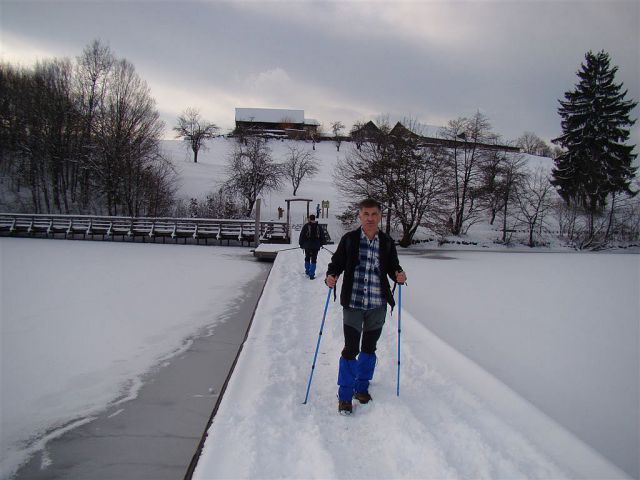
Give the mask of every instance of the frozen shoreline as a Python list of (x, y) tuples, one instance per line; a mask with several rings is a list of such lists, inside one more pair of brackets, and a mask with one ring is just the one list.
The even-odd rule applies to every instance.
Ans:
[(187, 350), (196, 335), (205, 334), (223, 323), (233, 309), (233, 304), (246, 296), (245, 284), (269, 267), (256, 261), (247, 248), (99, 242), (50, 241), (45, 239), (0, 238), (1, 287), (0, 362), (2, 418), (0, 428), (0, 477), (6, 479), (42, 446), (43, 438), (48, 440), (73, 427), (80, 420), (100, 416), (106, 407), (137, 397), (146, 374)]
[(19, 469), (12, 479), (20, 480), (144, 478), (169, 479), (181, 478), (186, 471), (200, 439), (238, 349), (242, 342), (254, 308), (271, 265), (260, 261), (262, 272), (242, 287), (243, 295), (226, 313), (224, 321), (188, 340), (186, 348), (176, 356), (162, 362), (144, 376), (136, 398), (111, 405), (105, 410), (47, 442), (44, 448)]

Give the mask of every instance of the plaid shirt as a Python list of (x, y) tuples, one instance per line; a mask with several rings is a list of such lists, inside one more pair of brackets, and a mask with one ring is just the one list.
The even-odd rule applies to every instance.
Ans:
[(359, 252), (359, 265), (356, 266), (354, 274), (353, 287), (349, 307), (361, 310), (368, 310), (381, 307), (386, 306), (386, 301), (383, 295), (381, 287), (379, 268), (379, 242), (377, 234), (371, 242), (361, 229)]

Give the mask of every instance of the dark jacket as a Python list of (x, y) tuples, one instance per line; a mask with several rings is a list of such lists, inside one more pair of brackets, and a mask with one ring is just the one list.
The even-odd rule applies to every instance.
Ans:
[(304, 225), (300, 234), (299, 241), (300, 247), (306, 250), (308, 249), (313, 250), (319, 250), (326, 243), (323, 228), (316, 222), (309, 222)]
[[(355, 269), (359, 262), (359, 252), (361, 228), (347, 233), (342, 237), (327, 269), (327, 275), (340, 276), (344, 271), (344, 275), (340, 297), (340, 302), (343, 307), (348, 307), (351, 299)], [(382, 291), (389, 305), (393, 307), (395, 305), (388, 278), (395, 282), (395, 273), (403, 270), (399, 263), (396, 247), (393, 239), (379, 230), (378, 234), (379, 246), (379, 272)]]

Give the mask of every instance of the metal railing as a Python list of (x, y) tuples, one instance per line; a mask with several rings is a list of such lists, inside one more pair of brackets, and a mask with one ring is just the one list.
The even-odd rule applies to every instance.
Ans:
[[(255, 232), (256, 224), (254, 220), (209, 219), (202, 218), (126, 217), (79, 215), (60, 215), (0, 213), (0, 236), (38, 236), (52, 238), (61, 237), (75, 239), (92, 239), (132, 241), (140, 240), (143, 242), (161, 239), (164, 244), (168, 240), (178, 244), (178, 239), (183, 239), (183, 243), (194, 243), (199, 244), (202, 239), (206, 245), (210, 239), (220, 244), (224, 241), (250, 245), (255, 243)], [(289, 231), (286, 222), (265, 221), (260, 223), (259, 240), (264, 243), (289, 243)]]

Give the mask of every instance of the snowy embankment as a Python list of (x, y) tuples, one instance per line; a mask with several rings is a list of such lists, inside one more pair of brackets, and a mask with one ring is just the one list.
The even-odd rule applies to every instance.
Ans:
[(1, 320), (0, 377), (1, 383), (0, 478), (8, 478), (28, 456), (45, 447), (46, 441), (86, 421), (109, 405), (135, 398), (146, 372), (188, 348), (193, 336), (209, 334), (213, 326), (225, 320), (226, 312), (241, 293), (242, 286), (261, 271), (244, 247), (209, 248), (194, 246), (16, 239), (1, 238), (0, 243), (0, 272)]
[[(370, 405), (356, 407), (353, 417), (342, 417), (337, 414), (336, 384), (338, 360), (342, 345), (341, 309), (336, 301), (329, 307), (308, 405), (303, 402), (328, 290), (320, 280), (310, 281), (303, 276), (301, 252), (289, 251), (279, 254), (255, 314), (252, 328), (212, 426), (195, 475), (200, 480), (219, 478), (601, 478), (622, 478), (626, 476), (554, 422), (474, 364), (437, 338), (406, 311), (402, 312), (403, 337), (402, 350), (401, 396), (396, 398), (397, 311), (389, 318), (378, 348), (378, 367), (370, 390), (374, 400)], [(500, 397), (501, 415), (497, 415), (490, 402), (475, 394), (474, 389)], [(330, 255), (323, 250), (319, 258), (319, 272), (325, 271)], [(474, 379), (466, 385), (447, 373), (455, 370), (463, 373), (456, 378)], [(415, 282), (409, 291), (416, 296), (420, 285)], [(526, 425), (535, 426), (535, 431), (527, 430)], [(512, 418), (501, 416), (511, 411)]]

